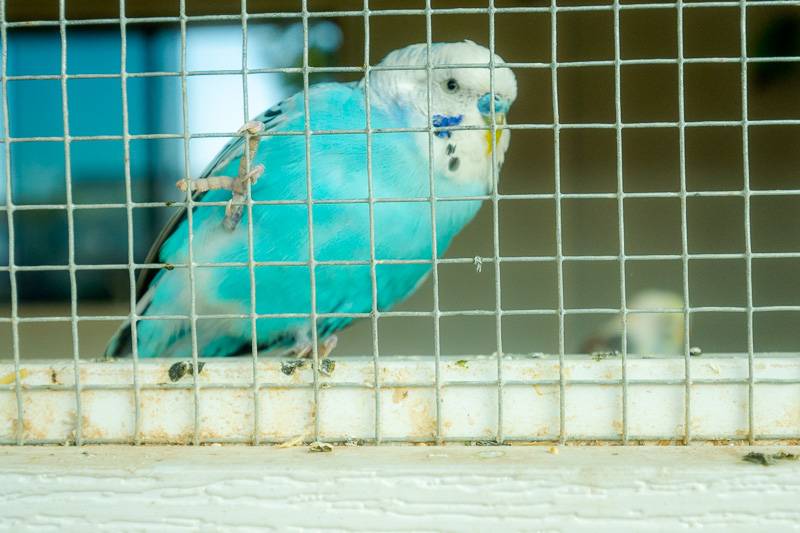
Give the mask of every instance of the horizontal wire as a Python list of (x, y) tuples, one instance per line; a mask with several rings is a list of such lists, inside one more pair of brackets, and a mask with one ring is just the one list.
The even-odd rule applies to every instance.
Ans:
[[(621, 257), (617, 255), (562, 255), (562, 260), (566, 262), (616, 262), (621, 260), (633, 262), (640, 261), (675, 261), (684, 259), (682, 254), (650, 254), (646, 255), (628, 255)], [(187, 263), (139, 263), (79, 264), (75, 263), (74, 269), (87, 271), (100, 270), (156, 269), (189, 268)], [(0, 272), (14, 271), (18, 272), (65, 271), (69, 269), (68, 265), (22, 265), (16, 264), (12, 266), (0, 266)], [(685, 256), (691, 260), (727, 260), (744, 259), (748, 257), (747, 253), (696, 253)], [(553, 262), (557, 260), (557, 256), (501, 256), (497, 260), (501, 263)], [(437, 264), (458, 264), (493, 263), (495, 258), (491, 256), (484, 257), (476, 256), (437, 259)], [(755, 259), (800, 259), (800, 252), (752, 252), (749, 256)], [(308, 267), (308, 261), (253, 261), (254, 267)], [(370, 260), (319, 260), (314, 263), (318, 266), (370, 266)], [(432, 259), (375, 259), (375, 264), (394, 265), (411, 265), (432, 264)], [(208, 268), (244, 268), (249, 266), (249, 262), (195, 262), (193, 267)]]
[[(401, 437), (382, 436), (379, 442), (387, 444), (433, 444), (437, 442), (469, 444), (480, 446), (482, 442), (494, 443), (492, 434), (486, 434), (482, 439), (479, 435), (441, 436), (437, 439), (420, 437), (405, 438)], [(572, 446), (585, 445), (594, 445), (603, 443), (622, 444), (622, 437), (618, 435), (578, 435), (565, 437), (562, 442)], [(628, 441), (653, 446), (664, 446), (665, 442), (677, 442), (681, 436), (663, 434), (665, 435), (628, 435)], [(504, 436), (504, 443), (535, 443), (544, 445), (559, 443), (558, 434), (544, 436), (534, 435)], [(717, 435), (701, 435), (692, 440), (702, 443), (746, 443), (749, 438), (734, 434), (719, 434)], [(201, 438), (199, 444), (206, 445), (228, 444), (233, 445), (252, 445), (252, 435), (240, 437), (218, 438)], [(332, 438), (326, 436), (326, 443), (347, 445), (355, 440), (361, 445), (369, 445), (376, 444), (374, 436), (355, 437), (343, 434)], [(137, 443), (132, 438), (82, 439), (83, 445), (119, 445)], [(782, 435), (759, 435), (756, 442), (783, 442), (800, 437), (800, 433), (790, 433)], [(259, 436), (259, 443), (267, 445), (280, 445), (293, 438), (288, 434), (282, 438), (267, 435)], [(26, 445), (64, 445), (64, 439), (25, 439)], [(170, 443), (181, 444), (188, 443), (186, 439), (179, 436), (164, 439), (142, 439), (141, 443)], [(0, 439), (0, 445), (17, 444), (13, 439)], [(311, 443), (309, 439), (303, 443)]]
[[(159, 202), (97, 203), (49, 204), (22, 204), (0, 205), (0, 212), (6, 211), (73, 210), (115, 209), (127, 209), (129, 205), (134, 208), (169, 208), (186, 207), (188, 203), (179, 201)], [(562, 193), (558, 196), (563, 199), (581, 200), (598, 199), (650, 199), (681, 198), (682, 193), (669, 191), (656, 192), (588, 193)], [(688, 198), (734, 197), (757, 196), (800, 196), (800, 189), (758, 189), (747, 192), (739, 190), (712, 190), (688, 192), (684, 195)], [(378, 203), (427, 203), (434, 199), (438, 202), (473, 201), (481, 201), (490, 199), (489, 195), (473, 195), (475, 196), (417, 197), (375, 197), (371, 202)], [(551, 200), (557, 197), (553, 193), (507, 194), (497, 193), (498, 200)], [(367, 204), (371, 201), (367, 198), (353, 198), (327, 199), (314, 198), (310, 201), (314, 205), (351, 204)], [(297, 199), (271, 200), (252, 200), (253, 206), (282, 205), (307, 205), (308, 200), (299, 198)], [(210, 207), (227, 206), (228, 202), (221, 201), (192, 202), (193, 207)]]
[[(560, 311), (556, 309), (505, 309), (500, 311), (487, 309), (429, 311), (391, 311), (375, 312), (375, 317), (386, 318), (433, 318), (437, 316), (445, 317), (482, 316), (557, 316), (560, 312), (566, 315), (596, 315), (667, 314), (683, 314), (685, 308), (656, 308), (638, 309), (607, 307), (609, 308), (566, 308)], [(128, 313), (124, 315), (81, 315), (76, 317), (62, 316), (0, 317), (0, 323), (38, 323), (80, 321), (117, 321), (132, 318)], [(246, 319), (253, 317), (260, 319), (287, 318), (309, 318), (312, 313), (256, 313), (252, 315), (248, 313), (195, 314), (197, 318), (203, 320)], [(689, 313), (744, 313), (751, 309), (746, 306), (698, 306), (688, 308)], [(800, 305), (774, 305), (772, 306), (753, 306), (751, 310), (755, 313), (786, 312), (800, 312)], [(319, 318), (369, 318), (373, 316), (372, 312), (353, 313), (329, 312), (318, 312), (314, 314)], [(138, 321), (190, 320), (192, 316), (179, 314), (137, 316)]]
[[(667, 121), (622, 123), (618, 126), (625, 129), (697, 127), (726, 127), (793, 126), (800, 126), (800, 119), (751, 119), (746, 121), (740, 120), (708, 120), (679, 122)], [(459, 131), (491, 131), (491, 126), (468, 126), (390, 128), (315, 130), (311, 130), (309, 135), (355, 135), (405, 133), (437, 133)], [(0, 144), (9, 143), (51, 142), (114, 141), (123, 140), (123, 135), (108, 135), (8, 137), (0, 140)], [(553, 130), (556, 126), (552, 123), (512, 123), (495, 126), (497, 130)], [(611, 123), (559, 123), (558, 129), (616, 129), (618, 125)], [(176, 133), (153, 133), (149, 134), (131, 134), (126, 137), (132, 140), (150, 140), (183, 139), (183, 135)], [(239, 136), (237, 132), (205, 132), (189, 134), (188, 139), (229, 138)], [(256, 135), (262, 137), (305, 136), (304, 130), (293, 130), (281, 131), (267, 130)]]
[[(476, 435), (450, 436), (442, 436), (438, 439), (419, 437), (406, 438), (396, 437), (381, 437), (380, 442), (388, 444), (410, 444), (431, 445), (437, 442), (466, 444), (483, 447), (483, 442), (494, 444), (493, 435), (487, 434), (482, 438)], [(622, 445), (622, 437), (618, 435), (581, 435), (565, 437), (562, 443), (572, 446), (605, 444)], [(628, 442), (654, 446), (663, 446), (667, 443), (677, 443), (680, 437), (666, 434), (662, 435), (628, 435)], [(544, 436), (536, 434), (504, 437), (504, 443), (534, 443), (538, 445), (559, 444), (559, 435)], [(738, 443), (747, 444), (748, 437), (732, 434), (720, 434), (716, 435), (700, 435), (695, 440), (702, 444)], [(221, 444), (236, 445), (252, 444), (252, 436), (224, 438), (201, 438), (199, 444), (204, 445), (217, 445)], [(354, 439), (361, 445), (376, 445), (375, 436), (364, 436), (355, 438), (350, 435), (343, 435), (331, 438), (326, 436), (326, 443), (349, 445)], [(137, 443), (131, 438), (85, 439), (81, 442), (86, 445), (116, 445)], [(800, 433), (789, 433), (782, 435), (759, 435), (756, 440), (760, 443), (780, 443), (800, 437)], [(259, 436), (259, 443), (267, 445), (280, 445), (294, 437), (288, 434), (282, 438), (267, 435)], [(63, 439), (25, 439), (27, 445), (64, 445)], [(179, 435), (165, 441), (153, 439), (143, 439), (141, 443), (171, 443), (180, 444), (188, 442)], [(16, 440), (0, 439), (0, 445), (16, 444)], [(303, 443), (311, 443), (309, 439)]]
[[(256, 382), (260, 390), (304, 390), (313, 391), (313, 384), (310, 380), (306, 383), (278, 382), (262, 381)], [(482, 387), (487, 389), (496, 388), (496, 379), (492, 380), (441, 380), (441, 387), (466, 388)], [(379, 382), (379, 388), (396, 389), (433, 389), (437, 385), (433, 379), (429, 381)], [(629, 386), (664, 386), (681, 387), (685, 385), (685, 379), (681, 378), (660, 379), (627, 379)], [(565, 385), (578, 387), (597, 386), (621, 386), (624, 380), (620, 379), (564, 379)], [(512, 379), (504, 380), (504, 386), (517, 387), (559, 387), (560, 379), (553, 379), (517, 380)], [(375, 382), (325, 382), (320, 384), (320, 389), (376, 390)], [(710, 386), (750, 385), (750, 380), (746, 378), (721, 378), (719, 379), (693, 379), (691, 384)], [(22, 391), (74, 392), (74, 385), (66, 384), (22, 384)], [(140, 390), (174, 391), (174, 390), (193, 391), (192, 382), (176, 383), (140, 384)], [(237, 383), (224, 383), (204, 382), (203, 390), (252, 390), (253, 380), (244, 381)], [(81, 391), (132, 391), (132, 384), (87, 384), (81, 386)], [(754, 383), (765, 385), (800, 385), (800, 379), (755, 378)], [(0, 391), (14, 391), (14, 385), (0, 385)], [(201, 361), (213, 364), (209, 359), (200, 357)], [(742, 354), (742, 359), (746, 361), (746, 354)], [(397, 356), (385, 356), (389, 359)]]
[[(135, 208), (169, 208), (186, 207), (188, 203), (176, 201), (172, 202), (159, 202), (104, 203), (44, 204), (14, 204), (10, 207), (0, 205), (0, 211), (15, 211), (66, 210), (124, 209), (129, 205)], [(647, 192), (643, 193), (562, 193), (560, 198), (577, 200), (594, 199), (615, 199), (621, 197), (627, 199), (650, 199), (679, 198), (682, 193), (672, 192)], [(746, 194), (741, 191), (696, 191), (686, 193), (687, 197), (697, 198), (712, 197), (742, 197)], [(556, 195), (549, 193), (538, 193), (536, 194), (517, 194), (499, 195), (499, 200), (552, 200)], [(374, 203), (426, 203), (435, 199), (428, 197), (406, 197), (392, 198), (374, 198)], [(362, 198), (334, 199), (324, 199), (314, 198), (311, 204), (318, 205), (347, 204), (366, 204), (369, 200)], [(750, 196), (793, 196), (800, 195), (800, 189), (787, 189), (785, 190), (752, 190)], [(253, 200), (254, 206), (283, 205), (307, 205), (307, 201), (301, 199), (287, 200)], [(476, 196), (435, 197), (436, 202), (480, 201), (488, 199), (484, 194)], [(211, 207), (226, 206), (228, 202), (220, 201), (193, 202), (193, 207)]]
[[(611, 11), (615, 8), (613, 4), (587, 5), (545, 7), (523, 7), (463, 8), (413, 9), (385, 9), (325, 11), (287, 12), (232, 14), (169, 16), (139, 17), (124, 18), (126, 25), (145, 24), (158, 24), (188, 22), (216, 22), (227, 21), (241, 23), (243, 17), (249, 20), (271, 20), (317, 18), (403, 16), (448, 15), (469, 15), (494, 13), (495, 15), (536, 13), (549, 14), (554, 11), (558, 13), (568, 12)], [(617, 7), (622, 11), (684, 8), (687, 9), (759, 7), (800, 6), (800, 0), (751, 0), (749, 1), (722, 1), (677, 3), (669, 2), (646, 4), (637, 3), (621, 4)], [(73, 19), (65, 21), (67, 26), (118, 25), (122, 21), (118, 17), (89, 19)], [(27, 28), (53, 26), (59, 26), (59, 21), (54, 20), (7, 21), (7, 28)]]
[[(531, 69), (572, 68), (595, 67), (614, 67), (615, 60), (586, 60), (584, 61), (527, 62), (518, 62), (496, 63), (494, 68)], [(262, 68), (232, 69), (222, 69), (187, 71), (186, 76), (192, 76), (279, 74), (296, 74), (304, 72), (302, 67), (264, 67)], [(118, 79), (123, 76), (118, 73), (69, 73), (63, 76), (59, 74), (42, 74), (8, 75), (6, 81), (42, 81), (68, 79), (82, 80), (91, 79)], [(620, 59), (619, 64), (623, 66), (659, 65), (664, 64), (679, 64), (676, 58), (637, 58), (637, 59)], [(729, 63), (739, 65), (744, 61), (739, 57), (698, 57), (684, 59), (683, 64), (710, 64)], [(330, 66), (326, 67), (308, 67), (308, 73), (366, 73), (366, 68), (359, 66)], [(126, 72), (125, 78), (142, 78), (181, 77), (180, 71), (151, 71), (147, 72)], [(763, 56), (761, 57), (748, 57), (746, 63), (800, 62), (800, 56)], [(487, 69), (488, 64), (438, 64), (431, 67), (435, 70), (458, 69), (466, 68)], [(405, 66), (376, 66), (370, 67), (370, 71), (406, 71), (425, 70), (425, 67)]]

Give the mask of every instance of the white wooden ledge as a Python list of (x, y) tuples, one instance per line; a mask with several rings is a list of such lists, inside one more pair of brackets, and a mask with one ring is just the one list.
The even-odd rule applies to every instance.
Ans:
[[(254, 531), (258, 530), (413, 531), (676, 531), (703, 527), (703, 531), (784, 531), (800, 529), (800, 461), (781, 461), (769, 467), (741, 461), (751, 448), (740, 446), (646, 447), (559, 447), (558, 452), (546, 446), (516, 447), (415, 446), (337, 447), (330, 453), (311, 453), (305, 448), (278, 449), (273, 447), (221, 446), (208, 447), (110, 446), (79, 447), (0, 447), (0, 531)], [(779, 448), (797, 453), (798, 448)]]
[[(198, 380), (197, 396), (191, 374), (172, 382), (168, 373), (175, 360), (140, 360), (135, 383), (132, 361), (81, 362), (78, 373), (82, 393), (75, 394), (76, 372), (71, 360), (23, 363), (18, 384), (14, 367), (10, 362), (0, 362), (0, 443), (17, 443), (20, 436), (28, 443), (99, 442), (192, 443), (196, 431), (199, 442), (221, 441), (279, 443), (294, 439), (337, 441), (375, 438), (377, 420), (382, 441), (431, 441), (438, 430), (434, 362), (430, 357), (393, 357), (380, 359), (377, 379), (371, 358), (338, 358), (325, 374), (317, 372), (318, 404), (314, 402), (314, 373), (309, 362), (288, 373), (283, 360), (262, 358), (257, 365), (258, 395), (253, 386), (253, 363), (248, 357), (206, 361)], [(622, 365), (619, 357), (597, 359), (570, 355), (564, 362), (564, 432), (569, 440), (619, 440), (626, 424), (629, 440), (681, 440), (685, 433), (686, 397), (685, 362), (682, 358), (650, 359), (629, 356), (627, 363), (627, 418), (623, 421)], [(499, 396), (497, 359), (492, 357), (442, 357), (439, 407), (441, 438), (447, 441), (489, 440), (498, 436), (498, 397), (503, 403), (502, 438), (520, 441), (553, 441), (560, 436), (561, 413), (558, 359), (550, 357), (507, 357), (502, 362), (503, 388)], [(702, 355), (691, 359), (690, 430), (692, 440), (745, 439), (749, 436), (749, 375), (747, 358)], [(758, 356), (753, 367), (753, 431), (757, 439), (788, 441), (800, 437), (800, 357)], [(22, 423), (18, 415), (17, 388), (21, 392)]]

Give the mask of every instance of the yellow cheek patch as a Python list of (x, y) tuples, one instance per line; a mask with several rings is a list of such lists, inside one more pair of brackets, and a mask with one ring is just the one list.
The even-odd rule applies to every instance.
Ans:
[[(492, 154), (493, 146), (491, 135), (491, 131), (489, 130), (485, 132), (485, 139), (487, 144), (487, 148), (486, 155)], [(506, 119), (505, 114), (499, 113), (495, 115), (495, 124), (498, 126), (506, 124)], [(495, 144), (499, 144), (503, 131), (500, 129), (495, 129)], [(484, 120), (488, 126), (491, 126), (491, 120)]]
[[(485, 131), (485, 137), (487, 145), (487, 149), (486, 153), (487, 155), (491, 154), (493, 147), (491, 136), (491, 131)], [(495, 130), (495, 143), (499, 143), (502, 135), (502, 130)]]

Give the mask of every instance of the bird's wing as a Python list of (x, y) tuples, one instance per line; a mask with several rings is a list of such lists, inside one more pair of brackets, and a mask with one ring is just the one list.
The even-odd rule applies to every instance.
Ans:
[[(292, 118), (298, 111), (296, 103), (297, 95), (280, 102), (259, 115), (254, 120), (264, 123), (264, 131), (275, 130)], [(243, 154), (244, 137), (237, 137), (230, 140), (201, 174), (200, 178), (205, 178), (211, 176), (225, 168), (232, 160), (241, 158)], [(163, 245), (187, 216), (187, 208), (184, 206), (171, 217), (154, 242), (145, 259), (145, 264), (159, 263), (159, 255)], [(137, 280), (137, 301), (143, 297), (152, 281), (160, 270), (157, 269), (143, 269)], [(205, 196), (207, 192), (196, 192), (192, 197), (194, 202), (198, 202)]]

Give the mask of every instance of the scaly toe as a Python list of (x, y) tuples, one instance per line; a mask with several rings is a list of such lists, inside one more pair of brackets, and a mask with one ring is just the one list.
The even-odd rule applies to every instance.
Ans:
[(319, 351), (319, 358), (325, 358), (329, 356), (338, 344), (338, 338), (336, 335), (332, 335), (325, 339), (322, 344)]

